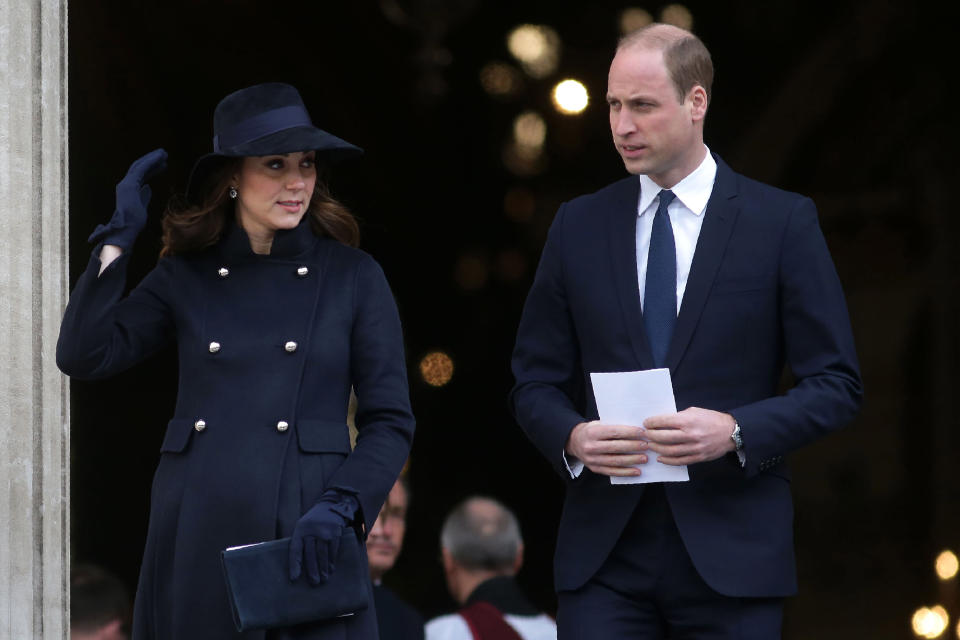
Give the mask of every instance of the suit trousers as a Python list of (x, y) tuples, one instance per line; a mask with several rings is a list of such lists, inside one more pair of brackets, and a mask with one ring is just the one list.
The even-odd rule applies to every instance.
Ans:
[(584, 640), (596, 638), (617, 638), (650, 640), (775, 640), (781, 637), (783, 598), (740, 598), (721, 595), (707, 585), (694, 567), (675, 524), (662, 484), (651, 484), (646, 487), (644, 494), (610, 555), (597, 573), (585, 585), (574, 591), (561, 591), (558, 595), (558, 640)]

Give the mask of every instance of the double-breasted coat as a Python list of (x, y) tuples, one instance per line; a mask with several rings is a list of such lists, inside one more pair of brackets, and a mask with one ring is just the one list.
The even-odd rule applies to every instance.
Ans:
[[(99, 276), (98, 247), (74, 290), (66, 310), (57, 351), (58, 366), (66, 373), (77, 378), (102, 378), (118, 373), (175, 340), (179, 358), (179, 383), (175, 412), (167, 428), (152, 488), (149, 527), (135, 604), (134, 638), (264, 638), (263, 632), (235, 632), (219, 560), (223, 548), (291, 535), (298, 518), (330, 487), (356, 495), (364, 530), (370, 529), (408, 454), (414, 432), (398, 312), (382, 270), (368, 254), (314, 234), (306, 218), (296, 229), (276, 233), (270, 256), (253, 254), (245, 232), (232, 222), (220, 242), (198, 253), (163, 258), (130, 294), (123, 298), (128, 254), (118, 258)], [(376, 638), (372, 601), (370, 610), (342, 621), (308, 626), (290, 633), (297, 638)], [(358, 397), (356, 446), (351, 451), (346, 416), (351, 385)]]

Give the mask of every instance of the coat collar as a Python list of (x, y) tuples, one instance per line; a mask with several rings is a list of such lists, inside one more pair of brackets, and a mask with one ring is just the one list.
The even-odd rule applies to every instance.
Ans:
[(219, 244), (221, 252), (225, 258), (233, 260), (275, 259), (289, 259), (297, 256), (311, 249), (319, 239), (313, 232), (308, 216), (305, 214), (299, 225), (293, 229), (276, 231), (270, 255), (259, 255), (253, 252), (248, 235), (242, 227), (234, 220), (227, 222), (226, 229)]
[[(728, 242), (738, 213), (736, 175), (717, 155), (712, 154), (717, 163), (717, 172), (712, 193), (708, 202), (673, 336), (666, 357), (666, 365), (673, 370), (679, 364), (698, 322)], [(653, 359), (643, 321), (639, 294), (636, 252), (636, 230), (640, 183), (636, 178), (623, 181), (613, 193), (612, 215), (608, 216), (608, 234), (618, 295), (634, 353), (641, 369), (653, 368)]]

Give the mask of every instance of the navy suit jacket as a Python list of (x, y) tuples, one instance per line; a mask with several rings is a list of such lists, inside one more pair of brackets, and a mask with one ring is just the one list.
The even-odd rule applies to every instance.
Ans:
[[(782, 456), (849, 422), (860, 405), (861, 381), (843, 292), (810, 199), (742, 177), (717, 158), (718, 168), (667, 357), (678, 410), (693, 406), (732, 413), (741, 426), (747, 463), (742, 468), (734, 454), (690, 466), (690, 482), (665, 484), (666, 496), (691, 559), (706, 583), (724, 595), (746, 597), (786, 596), (796, 591), (789, 473)], [(653, 362), (641, 312), (635, 244), (639, 180), (632, 175), (601, 190), (563, 204), (554, 218), (522, 316), (512, 363), (516, 382), (510, 396), (515, 417), (531, 440), (568, 483), (554, 562), (557, 590), (574, 590), (590, 579), (608, 557), (644, 491), (643, 485), (611, 485), (609, 479), (587, 470), (572, 480), (561, 455), (574, 425), (598, 417), (588, 373), (651, 369)], [(782, 395), (778, 390), (785, 363), (793, 373), (794, 385)]]

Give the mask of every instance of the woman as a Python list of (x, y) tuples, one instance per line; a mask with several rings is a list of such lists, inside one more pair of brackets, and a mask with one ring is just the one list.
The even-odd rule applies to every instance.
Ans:
[[(90, 238), (97, 246), (68, 303), (58, 345), (57, 363), (64, 372), (77, 378), (100, 378), (118, 373), (175, 340), (180, 370), (176, 408), (164, 439), (152, 489), (150, 523), (135, 605), (134, 638), (264, 638), (264, 632), (236, 632), (220, 564), (220, 551), (229, 547), (290, 536), (290, 578), (318, 583), (336, 571), (334, 546), (345, 528), (354, 527), (362, 537), (369, 531), (409, 452), (414, 426), (409, 403), (400, 325), (396, 307), (381, 269), (368, 255), (356, 249), (357, 224), (347, 210), (330, 198), (315, 168), (362, 150), (313, 126), (296, 88), (273, 82), (241, 90), (222, 99), (214, 114), (214, 151), (198, 160), (190, 176), (186, 209), (168, 211), (163, 221), (164, 245), (159, 263), (127, 297), (122, 297), (130, 248), (146, 220), (150, 189), (144, 182), (165, 166), (166, 152), (157, 149), (135, 162), (117, 188), (117, 209), (108, 225), (100, 225)], [(372, 608), (346, 618), (269, 633), (268, 638), (376, 638), (376, 626)], [(351, 451), (346, 416), (351, 386), (358, 396), (356, 447)]]

